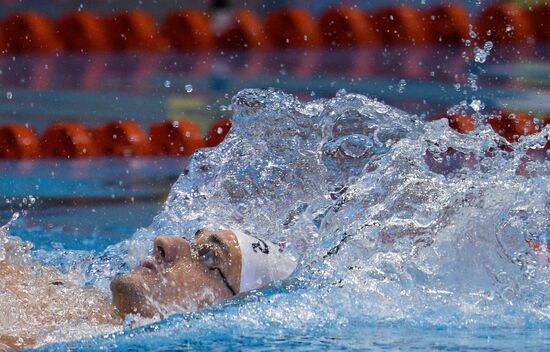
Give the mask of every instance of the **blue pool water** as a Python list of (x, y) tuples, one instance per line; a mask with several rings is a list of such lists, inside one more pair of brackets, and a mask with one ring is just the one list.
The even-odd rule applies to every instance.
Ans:
[(100, 251), (131, 236), (138, 228), (148, 226), (152, 221), (155, 214), (159, 212), (171, 186), (184, 169), (187, 162), (186, 158), (172, 157), (127, 159), (111, 158), (66, 161), (52, 160), (0, 161), (0, 221), (5, 224), (16, 211), (22, 215), (10, 228), (10, 233), (33, 242), (36, 249), (52, 250), (54, 247), (67, 249)]
[[(198, 338), (195, 330), (191, 333), (185, 328), (186, 324), (193, 324), (192, 320), (182, 324), (182, 318), (173, 318), (158, 325), (127, 332), (118, 336), (107, 336), (79, 342), (56, 344), (40, 350), (62, 351), (69, 350), (95, 351), (102, 349), (121, 351), (173, 351), (196, 350), (200, 351), (219, 350), (245, 350), (258, 351), (295, 349), (301, 351), (344, 350), (379, 351), (407, 350), (474, 351), (541, 351), (546, 350), (549, 340), (546, 329), (535, 328), (531, 329), (481, 329), (471, 330), (399, 325), (400, 326), (361, 322), (357, 325), (346, 324), (345, 327), (317, 326), (313, 329), (296, 331), (279, 331), (275, 329), (266, 334), (267, 329), (252, 331), (243, 331), (238, 328), (224, 328), (221, 333), (217, 327), (210, 331), (202, 330)], [(178, 328), (173, 328), (171, 324), (177, 324)]]
[[(87, 241), (72, 242), (70, 230), (26, 223), (24, 216), (16, 220), (9, 231), (38, 244), (32, 255), (36, 261), (58, 267), (62, 272), (80, 271), (82, 282), (108, 292), (108, 281), (118, 272), (128, 270), (151, 251), (151, 239), (163, 233), (190, 237), (197, 228), (219, 225), (248, 231), (284, 244), (301, 262), (290, 280), (203, 311), (175, 315), (161, 321), (127, 318), (123, 328), (105, 327), (101, 333), (90, 327), (75, 330), (71, 323), (45, 335), (43, 350), (274, 350), (285, 349), (314, 350), (543, 350), (548, 346), (550, 329), (550, 270), (547, 253), (537, 253), (527, 246), (526, 240), (547, 243), (550, 235), (550, 171), (548, 161), (525, 161), (527, 150), (540, 147), (550, 132), (550, 127), (517, 143), (511, 153), (500, 148), (505, 140), (481, 124), (473, 134), (461, 135), (449, 128), (445, 120), (428, 122), (367, 97), (340, 91), (334, 98), (303, 102), (278, 90), (244, 90), (233, 98), (233, 129), (221, 146), (197, 152), (174, 184), (162, 208), (144, 207), (136, 213), (159, 212), (154, 218), (136, 227), (93, 228), (114, 235), (107, 241), (84, 228), (82, 235)], [(99, 210), (123, 219), (140, 206), (120, 202)], [(516, 171), (523, 165), (530, 172), (527, 178)], [(99, 186), (90, 187), (92, 194), (104, 194)], [(86, 209), (70, 217), (79, 217), (92, 209)]]
[[(528, 151), (545, 144), (550, 128), (523, 139), (508, 152), (505, 141), (482, 123), (474, 133), (460, 136), (443, 121), (425, 122), (425, 116), (465, 111), (481, 121), (492, 108), (533, 111), (540, 115), (549, 110), (546, 47), (529, 52), (498, 53), (495, 47), (485, 63), (451, 48), (387, 48), (371, 50), (223, 53), (216, 55), (80, 55), (3, 57), (0, 61), (1, 78), (0, 99), (0, 123), (25, 122), (40, 132), (55, 120), (76, 120), (91, 126), (115, 119), (133, 119), (144, 126), (168, 116), (185, 116), (206, 125), (215, 118), (232, 113), (235, 126), (225, 142), (217, 148), (198, 152), (190, 162), (181, 158), (0, 161), (0, 221), (8, 224), (8, 234), (33, 243), (33, 249), (0, 233), (0, 258), (6, 242), (20, 251), (9, 259), (18, 262), (28, 253), (36, 263), (53, 266), (87, 287), (92, 286), (109, 297), (109, 280), (118, 273), (127, 271), (151, 251), (151, 241), (158, 233), (189, 236), (199, 227), (221, 225), (248, 231), (283, 243), (301, 262), (289, 281), (195, 313), (177, 313), (163, 320), (126, 319), (124, 326), (94, 326), (78, 320), (68, 320), (35, 336), (40, 350), (132, 350), (136, 351), (235, 350), (545, 350), (550, 343), (550, 272), (547, 253), (534, 252), (525, 241), (550, 242), (549, 163), (528, 159)], [(65, 302), (47, 302), (58, 309), (84, 298), (75, 293)], [(232, 96), (244, 88), (273, 86), (298, 96), (301, 100), (277, 90), (246, 90)], [(0, 287), (2, 313), (13, 304)], [(7, 315), (0, 320), (0, 332), (12, 328)], [(532, 57), (533, 63), (517, 62), (517, 56)], [(380, 99), (345, 93), (341, 88)], [(419, 115), (414, 117), (391, 106)]]

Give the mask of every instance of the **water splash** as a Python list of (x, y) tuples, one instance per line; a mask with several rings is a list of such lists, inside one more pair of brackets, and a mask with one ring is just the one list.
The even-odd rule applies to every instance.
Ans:
[(19, 217), (16, 212), (10, 222), (0, 228), (0, 350), (26, 347), (94, 336), (103, 333), (111, 333), (120, 329), (109, 303), (110, 297), (88, 287), (84, 287), (77, 271), (63, 273), (52, 266), (43, 266), (33, 261), (31, 250), (33, 245), (29, 242), (7, 234), (8, 226)]
[[(548, 257), (529, 248), (525, 241), (546, 242), (550, 226), (549, 161), (530, 163), (534, 171), (528, 179), (517, 172), (527, 153), (548, 138), (549, 128), (521, 140), (511, 152), (502, 150), (503, 139), (486, 126), (464, 136), (450, 129), (445, 120), (428, 123), (362, 95), (342, 93), (332, 99), (305, 103), (276, 90), (244, 90), (233, 99), (234, 126), (229, 136), (218, 148), (199, 152), (174, 186), (165, 209), (156, 219), (146, 238), (161, 232), (190, 235), (201, 226), (223, 226), (244, 229), (276, 241), (283, 241), (303, 263), (293, 277), (311, 287), (323, 287), (303, 293), (288, 309), (293, 310), (305, 300), (321, 313), (312, 313), (312, 320), (334, 315), (343, 318), (367, 316), (377, 321), (409, 320), (451, 326), (520, 324), (547, 320), (550, 309)], [(293, 313), (285, 310), (284, 317), (292, 317)]]
[[(153, 236), (163, 233), (191, 237), (199, 227), (227, 227), (246, 230), (274, 241), (282, 242), (300, 261), (300, 265), (289, 282), (206, 311), (173, 318), (140, 334), (203, 336), (204, 331), (215, 331), (219, 334), (251, 336), (259, 332), (287, 335), (295, 331), (328, 331), (344, 335), (362, 326), (397, 322), (403, 324), (454, 327), (473, 326), (550, 326), (550, 275), (547, 253), (534, 251), (526, 242), (548, 243), (550, 232), (549, 161), (528, 158), (529, 151), (544, 146), (550, 135), (550, 126), (532, 136), (524, 136), (513, 146), (486, 126), (478, 125), (473, 133), (460, 134), (449, 128), (446, 120), (426, 122), (365, 96), (340, 92), (335, 98), (304, 103), (280, 91), (248, 89), (233, 97), (233, 128), (221, 146), (196, 152), (187, 168), (173, 187), (164, 209), (149, 228), (138, 231), (132, 239), (111, 247), (102, 255), (92, 259), (80, 279), (107, 290), (109, 280), (117, 271), (126, 270), (149, 253)], [(529, 170), (527, 178), (517, 171), (522, 167)]]

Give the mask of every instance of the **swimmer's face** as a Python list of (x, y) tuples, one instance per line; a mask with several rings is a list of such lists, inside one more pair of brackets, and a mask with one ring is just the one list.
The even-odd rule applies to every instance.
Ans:
[(218, 231), (200, 230), (196, 234), (192, 243), (180, 237), (158, 236), (153, 243), (154, 247), (153, 258), (148, 258), (138, 267), (129, 273), (119, 276), (112, 281), (111, 286), (114, 303), (122, 315), (138, 313), (149, 318), (159, 312), (163, 316), (172, 312), (190, 311), (199, 309), (208, 305), (214, 305), (232, 297), (239, 292), (241, 265), (241, 257), (237, 239), (234, 233), (228, 230)]

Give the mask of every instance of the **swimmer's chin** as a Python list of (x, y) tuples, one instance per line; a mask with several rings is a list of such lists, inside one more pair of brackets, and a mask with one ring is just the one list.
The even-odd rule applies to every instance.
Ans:
[(113, 297), (113, 303), (117, 309), (119, 314), (123, 317), (129, 314), (139, 314), (145, 317), (153, 317), (158, 311), (151, 303), (153, 300), (150, 293), (144, 276), (148, 276), (140, 270), (136, 270), (129, 273), (118, 276), (111, 283), (111, 289)]

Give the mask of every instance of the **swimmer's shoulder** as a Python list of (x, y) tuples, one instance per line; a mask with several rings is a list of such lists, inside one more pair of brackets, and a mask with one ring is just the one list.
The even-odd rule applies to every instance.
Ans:
[(0, 352), (6, 352), (4, 351), (14, 350), (32, 347), (32, 346), (36, 345), (36, 340), (19, 336), (5, 335), (0, 335)]

